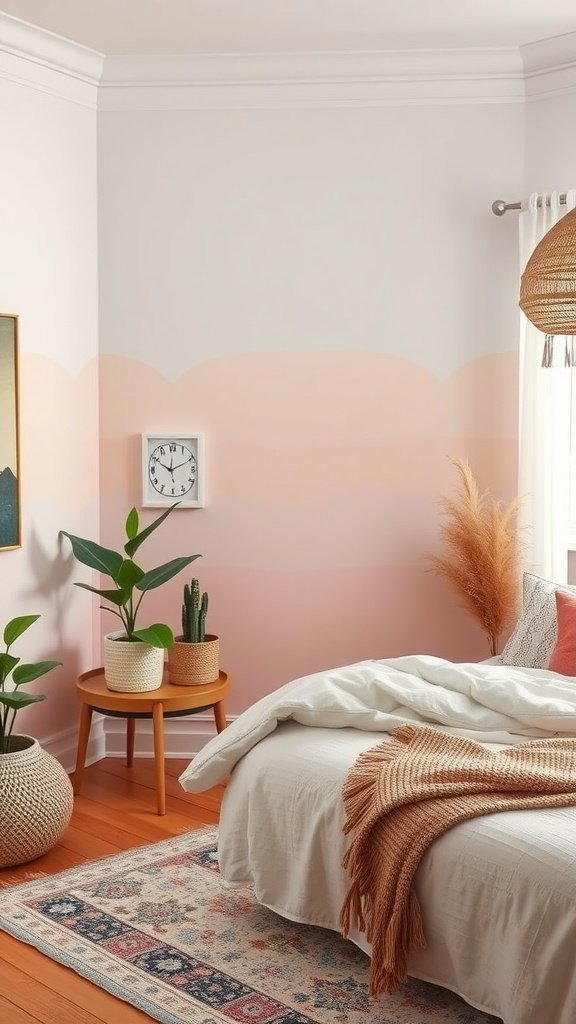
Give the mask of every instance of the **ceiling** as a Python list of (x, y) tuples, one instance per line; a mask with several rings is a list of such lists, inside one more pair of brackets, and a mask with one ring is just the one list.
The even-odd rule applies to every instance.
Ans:
[(576, 0), (0, 0), (1, 11), (106, 54), (284, 53), (414, 49), (477, 48), (514, 47), (576, 30)]

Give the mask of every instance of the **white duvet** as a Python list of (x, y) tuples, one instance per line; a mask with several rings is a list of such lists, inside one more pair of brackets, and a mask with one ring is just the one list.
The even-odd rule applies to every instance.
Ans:
[(326, 728), (353, 728), (373, 732), (389, 732), (406, 721), (429, 723), (485, 743), (511, 744), (524, 738), (576, 734), (576, 683), (549, 671), (513, 668), (492, 663), (454, 663), (430, 656), (415, 655), (387, 660), (367, 661), (303, 677), (287, 684), (258, 701), (225, 730), (206, 745), (180, 777), (183, 789), (198, 792), (211, 787), (231, 772), (236, 762), (283, 721), (292, 720), (304, 725)]
[[(507, 745), (539, 736), (576, 734), (576, 684), (549, 671), (512, 668), (490, 663), (457, 665), (425, 655), (397, 659), (365, 662), (296, 680), (258, 702), (204, 748), (180, 778), (185, 789), (200, 791), (231, 773), (222, 808), (219, 845), (220, 872), (229, 884), (253, 885), (258, 901), (286, 917), (335, 929), (348, 883), (341, 861), (346, 847), (341, 790), (347, 772), (360, 752), (381, 741), (401, 721), (423, 721), (488, 744)], [(503, 1019), (506, 1024), (576, 1024), (576, 807), (497, 813), (465, 822), (448, 831), (429, 848), (414, 879), (422, 910), (428, 948), (410, 957), (409, 973), (458, 992), (471, 1004)], [(364, 935), (355, 934), (352, 939), (369, 953)]]

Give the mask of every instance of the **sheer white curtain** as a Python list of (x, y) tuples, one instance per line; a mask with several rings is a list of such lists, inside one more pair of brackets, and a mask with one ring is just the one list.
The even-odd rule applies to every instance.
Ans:
[[(558, 582), (566, 582), (567, 570), (566, 533), (568, 522), (568, 478), (570, 431), (571, 375), (574, 371), (564, 368), (564, 336), (554, 338), (554, 351), (552, 367), (542, 368), (544, 337), (521, 313), (519, 359), (519, 468), (518, 491), (521, 501), (519, 520), (524, 566), (540, 575)], [(576, 205), (576, 189), (566, 194), (566, 204), (559, 204), (559, 193), (553, 192), (542, 196), (539, 206), (537, 193), (530, 196), (527, 211), (520, 213), (520, 258), (522, 271), (534, 248), (547, 231), (565, 214)]]

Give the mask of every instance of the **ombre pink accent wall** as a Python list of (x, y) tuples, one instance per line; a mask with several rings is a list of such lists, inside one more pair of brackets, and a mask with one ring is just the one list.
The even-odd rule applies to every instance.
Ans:
[[(191, 569), (211, 595), (210, 628), (221, 636), (222, 662), (236, 680), (229, 708), (237, 712), (271, 689), (299, 675), (368, 657), (389, 657), (417, 650), (462, 660), (488, 656), (485, 643), (443, 583), (430, 575), (422, 555), (437, 548), (438, 499), (455, 485), (451, 454), (468, 456), (482, 484), (507, 493), (515, 473), (516, 357), (508, 353), (475, 360), (442, 381), (405, 359), (372, 353), (264, 353), (224, 357), (199, 365), (173, 381), (134, 359), (102, 356), (100, 367), (102, 403), (101, 484), (104, 544), (119, 545), (124, 514), (141, 497), (140, 442), (143, 409), (165, 410), (147, 422), (147, 429), (184, 430), (190, 419), (191, 396), (195, 396), (193, 426), (206, 434), (207, 508), (178, 510), (141, 551), (144, 568), (182, 554), (203, 554)], [(142, 611), (150, 621), (167, 621), (178, 629), (183, 578), (146, 596)], [(159, 512), (142, 510), (143, 523)]]

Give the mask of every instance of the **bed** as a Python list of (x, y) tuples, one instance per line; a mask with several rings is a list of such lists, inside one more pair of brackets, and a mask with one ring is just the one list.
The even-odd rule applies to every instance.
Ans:
[[(219, 855), (222, 876), (229, 885), (252, 884), (258, 901), (287, 918), (339, 930), (340, 912), (349, 883), (341, 862), (348, 842), (343, 830), (342, 786), (349, 770), (360, 753), (378, 744), (402, 723), (425, 723), (447, 733), (474, 738), (495, 751), (535, 738), (576, 735), (576, 689), (573, 682), (548, 670), (489, 663), (456, 665), (427, 655), (363, 662), (296, 680), (258, 702), (202, 750), (180, 778), (184, 789), (197, 792), (230, 775), (221, 813)], [(422, 908), (427, 948), (409, 956), (408, 974), (455, 991), (475, 1007), (501, 1018), (505, 1024), (574, 1024), (576, 1014), (576, 806), (490, 814), (456, 825), (429, 846), (415, 876), (414, 887)], [(349, 937), (370, 955), (365, 934), (353, 930)]]

